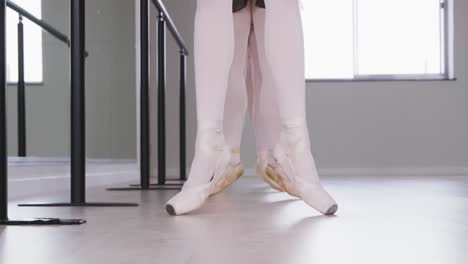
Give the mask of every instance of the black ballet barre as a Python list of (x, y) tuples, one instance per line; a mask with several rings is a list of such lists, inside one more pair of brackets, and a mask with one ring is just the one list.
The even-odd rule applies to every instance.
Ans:
[(100, 207), (111, 206), (139, 206), (135, 203), (87, 202), (85, 197), (86, 191), (86, 186), (85, 182), (86, 176), (86, 153), (85, 149), (86, 141), (85, 118), (85, 59), (86, 55), (85, 48), (85, 0), (71, 0), (70, 5), (71, 10), (70, 17), (71, 21), (70, 25), (71, 31), (70, 52), (71, 60), (71, 156), (71, 202), (49, 203), (21, 204), (18, 206), (57, 206), (62, 207), (75, 206), (79, 207), (90, 206), (96, 206)]
[[(86, 222), (84, 219), (71, 219), (49, 218), (41, 218), (14, 220), (8, 218), (8, 165), (7, 146), (6, 93), (6, 11), (7, 5), (17, 11), (21, 10), (17, 5), (5, 0), (0, 0), (0, 80), (0, 225), (71, 225), (82, 224)], [(18, 30), (22, 33), (22, 24), (20, 23)], [(23, 43), (22, 38), (22, 34), (21, 34), (19, 41), (22, 46)], [(20, 51), (18, 56), (23, 56)], [(20, 72), (20, 74), (24, 74), (24, 72)]]
[(68, 37), (47, 23), (40, 19), (36, 17), (15, 3), (9, 0), (7, 0), (7, 7), (8, 7), (15, 11), (20, 15), (23, 16), (32, 22), (37, 25), (50, 34), (59, 40), (70, 46), (70, 41)]
[[(188, 55), (188, 49), (166, 9), (163, 3), (159, 0), (151, 0), (159, 11), (158, 24), (158, 109), (157, 113), (158, 127), (157, 133), (158, 151), (158, 181), (154, 184), (150, 183), (150, 121), (149, 98), (149, 26), (149, 0), (140, 0), (140, 183), (121, 188), (107, 188), (111, 191), (159, 190), (179, 190), (186, 178), (186, 100), (185, 96), (186, 82), (186, 58)], [(166, 179), (166, 121), (165, 116), (166, 98), (165, 94), (166, 88), (166, 26), (179, 46), (180, 52), (180, 69), (179, 92), (179, 112), (180, 167), (180, 174), (179, 179)], [(180, 183), (167, 183), (171, 181), (175, 181)]]

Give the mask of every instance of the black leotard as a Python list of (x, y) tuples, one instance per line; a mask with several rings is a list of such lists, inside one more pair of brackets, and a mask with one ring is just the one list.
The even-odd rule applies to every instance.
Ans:
[[(237, 12), (241, 10), (246, 7), (249, 1), (250, 0), (233, 0), (233, 12)], [(264, 0), (256, 0), (256, 6), (263, 8), (265, 8), (265, 4)]]

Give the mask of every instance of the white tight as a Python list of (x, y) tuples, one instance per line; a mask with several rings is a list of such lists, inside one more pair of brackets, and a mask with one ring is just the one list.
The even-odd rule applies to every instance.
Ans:
[(220, 154), (214, 150), (222, 148), (226, 144), (223, 132), (224, 105), (227, 88), (229, 72), (233, 57), (234, 47), (234, 40), (232, 6), (232, 0), (197, 0), (197, 5), (194, 28), (194, 51), (197, 118), (197, 134), (195, 146), (195, 154), (188, 179), (184, 186), (195, 186), (209, 182), (215, 172), (215, 168), (220, 160)]
[(196, 93), (197, 119), (200, 122), (222, 122), (224, 113), (224, 105), (227, 88), (229, 72), (233, 57), (234, 49), (234, 39), (232, 5), (232, 0), (197, 0), (197, 6), (195, 18), (194, 47)]
[(224, 129), (226, 142), (231, 146), (238, 148), (240, 145), (242, 134), (245, 112), (247, 106), (247, 102), (246, 80), (245, 76), (247, 56), (248, 42), (251, 25), (251, 13), (249, 8), (245, 8), (238, 12), (234, 13), (233, 17), (234, 27), (234, 37), (235, 41), (234, 46), (234, 56), (229, 73), (229, 80), (224, 109)]
[[(265, 151), (278, 142), (281, 124), (293, 123), (297, 120), (305, 120), (304, 50), (299, 0), (266, 0), (266, 9), (254, 8), (253, 13), (249, 7), (233, 15), (232, 10), (232, 0), (198, 0), (195, 21), (195, 70), (197, 98), (197, 107), (198, 129), (224, 130), (219, 137), (212, 133), (197, 134), (197, 145), (214, 141), (218, 143), (227, 142), (230, 146), (239, 147), (246, 105), (245, 67), (246, 63), (249, 29), (252, 20), (249, 16), (253, 17), (255, 35), (257, 50), (251, 45), (253, 61), (252, 69), (260, 69), (262, 78), (260, 87), (253, 87), (251, 113), (256, 132), (257, 151)], [(206, 160), (200, 159), (202, 163), (213, 163), (212, 157)], [(259, 83), (258, 75), (254, 74), (253, 83)], [(305, 137), (307, 146), (308, 136)]]
[[(248, 7), (234, 14), (235, 49), (234, 54), (234, 59), (230, 70), (229, 83), (225, 104), (224, 123), (224, 130), (227, 143), (238, 148), (240, 144), (246, 106), (248, 100), (248, 105), (249, 113), (255, 127), (256, 143), (257, 152), (266, 151), (271, 148), (278, 142), (279, 132), (279, 116), (276, 98), (276, 93), (269, 68), (265, 57), (263, 32), (265, 20), (265, 9), (254, 6), (252, 8)], [(251, 28), (251, 22), (255, 24)]]
[(292, 119), (305, 118), (306, 114), (305, 106), (304, 55), (304, 43), (299, 0), (265, 0), (265, 46), (266, 56), (272, 72), (273, 79), (276, 85), (277, 97), (282, 99), (277, 101), (280, 111), (281, 122), (286, 123)]
[(252, 64), (259, 74), (254, 74), (254, 77), (261, 75), (261, 81), (254, 91), (254, 102), (252, 114), (252, 119), (254, 123), (256, 140), (257, 153), (267, 151), (272, 148), (278, 142), (280, 127), (280, 119), (278, 105), (276, 86), (272, 74), (271, 69), (268, 63), (265, 52), (265, 41), (264, 37), (265, 23), (265, 9), (256, 7), (253, 8), (253, 18), (254, 32), (252, 40)]

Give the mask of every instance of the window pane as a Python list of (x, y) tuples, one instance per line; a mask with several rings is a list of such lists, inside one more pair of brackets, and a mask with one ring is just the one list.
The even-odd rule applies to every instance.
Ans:
[[(43, 67), (42, 63), (43, 59), (42, 54), (42, 30), (37, 26), (23, 17), (24, 30), (25, 66), (25, 82), (43, 82)], [(7, 82), (17, 82), (18, 78), (18, 61), (17, 36), (18, 13), (8, 8), (7, 9)], [(41, 0), (14, 0), (14, 2), (34, 15), (39, 18), (41, 18)]]
[(353, 78), (353, 0), (328, 0), (324, 1), (314, 0), (304, 0), (302, 17), (304, 30), (305, 52), (306, 78)]
[(357, 72), (362, 75), (381, 74), (441, 74), (441, 62), (440, 7), (439, 0), (355, 0), (357, 5)]

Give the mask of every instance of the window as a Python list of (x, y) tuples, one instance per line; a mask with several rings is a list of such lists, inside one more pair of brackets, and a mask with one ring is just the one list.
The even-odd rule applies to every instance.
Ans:
[[(42, 32), (41, 28), (37, 26), (25, 18), (23, 18), (24, 32), (24, 53), (25, 81), (29, 83), (38, 83), (43, 81)], [(18, 42), (17, 27), (19, 19), (19, 14), (9, 8), (7, 8), (7, 60), (7, 83), (17, 82), (18, 78)], [(41, 0), (12, 0), (17, 4), (35, 16), (41, 19)]]
[(451, 78), (449, 24), (448, 0), (329, 0), (325, 1), (313, 0), (303, 0), (302, 16), (304, 31), (306, 75), (306, 79), (406, 79)]

